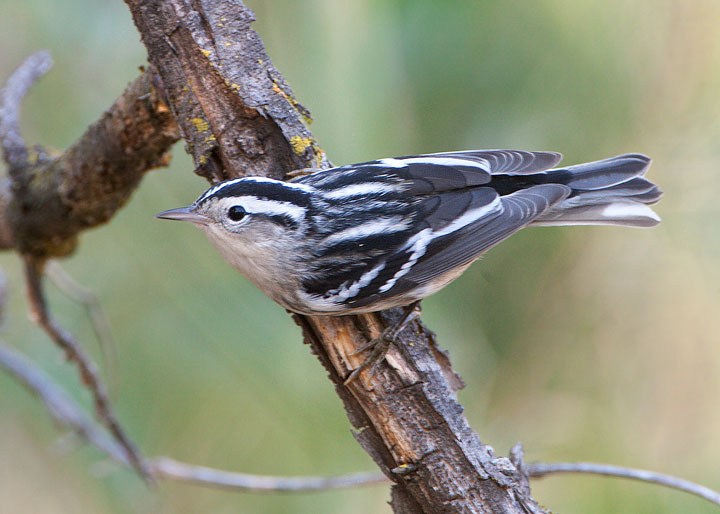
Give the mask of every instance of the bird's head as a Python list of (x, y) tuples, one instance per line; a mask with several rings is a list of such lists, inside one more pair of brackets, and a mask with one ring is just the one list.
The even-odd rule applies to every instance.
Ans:
[(223, 182), (207, 190), (190, 206), (170, 210), (159, 213), (156, 217), (166, 219), (188, 221), (203, 229), (210, 240), (227, 259), (234, 263), (236, 256), (250, 253), (256, 259), (263, 248), (277, 243), (280, 238), (292, 237), (301, 233), (305, 226), (311, 204), (311, 187), (258, 177), (249, 177)]

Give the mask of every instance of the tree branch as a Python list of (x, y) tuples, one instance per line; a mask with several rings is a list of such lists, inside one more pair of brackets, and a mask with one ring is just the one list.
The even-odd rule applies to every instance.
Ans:
[(577, 473), (603, 475), (636, 480), (657, 484), (676, 489), (698, 496), (716, 505), (720, 505), (720, 493), (698, 484), (679, 478), (656, 472), (610, 465), (585, 462), (565, 463), (532, 463), (526, 465), (528, 475), (533, 478), (540, 478), (551, 474), (566, 473)]
[(104, 386), (100, 379), (98, 371), (94, 364), (71, 334), (58, 325), (48, 312), (42, 286), (43, 264), (30, 257), (25, 257), (25, 276), (27, 287), (27, 295), (30, 306), (31, 317), (65, 353), (68, 360), (72, 362), (77, 368), (82, 381), (87, 387), (93, 396), (95, 408), (98, 418), (106, 425), (125, 453), (128, 461), (146, 479), (151, 480), (151, 475), (149, 470), (138, 450), (122, 428), (111, 405)]
[(319, 477), (307, 476), (299, 477), (277, 476), (263, 476), (232, 472), (183, 463), (167, 457), (160, 457), (151, 460), (152, 468), (156, 477), (188, 482), (199, 485), (251, 492), (307, 492), (323, 490), (375, 485), (387, 482), (387, 478), (381, 473), (357, 473), (332, 477)]
[[(188, 482), (198, 485), (250, 492), (306, 492), (320, 490), (373, 485), (388, 482), (387, 478), (381, 473), (357, 473), (334, 477), (299, 477), (263, 476), (232, 472), (184, 463), (168, 457), (157, 457), (146, 461), (154, 478)], [(108, 436), (60, 386), (34, 363), (4, 343), (0, 341), (0, 366), (21, 383), (32, 393), (42, 400), (51, 416), (62, 426), (67, 426), (83, 440), (88, 442), (119, 464), (128, 465), (126, 454), (114, 439)], [(513, 450), (514, 463), (532, 478), (541, 478), (551, 474), (566, 473), (587, 473), (633, 479), (666, 486), (696, 495), (720, 506), (720, 494), (701, 485), (671, 476), (649, 471), (592, 463), (522, 463), (521, 446), (517, 445)]]
[[(365, 372), (346, 387), (341, 383), (364, 358), (352, 352), (384, 329), (402, 311), (349, 317), (295, 317), (306, 339), (328, 371), (362, 445), (394, 484), (393, 501), (395, 512), (494, 512), (521, 513), (542, 511), (526, 493), (525, 479), (506, 458), (497, 458), (488, 446), (484, 446), (469, 426), (454, 396), (462, 381), (450, 369), (448, 358), (435, 346), (433, 334), (417, 321), (401, 334), (399, 348), (393, 348), (373, 374)], [(126, 0), (148, 52), (149, 59), (162, 78), (168, 100), (195, 160), (196, 172), (212, 181), (248, 175), (282, 178), (297, 168), (330, 166), (312, 135), (302, 124), (303, 110), (265, 52), (259, 36), (249, 27), (255, 15), (239, 1), (217, 0)]]
[(32, 317), (76, 366), (81, 377), (93, 396), (98, 416), (108, 427), (126, 453), (129, 461), (144, 477), (151, 477), (138, 451), (122, 429), (113, 411), (96, 367), (72, 336), (61, 328), (52, 318), (46, 304), (42, 287), (44, 265), (48, 258), (68, 255), (76, 247), (78, 235), (81, 231), (107, 221), (127, 201), (146, 170), (168, 163), (170, 146), (179, 138), (177, 126), (156, 85), (156, 76), (149, 71), (140, 76), (99, 120), (90, 126), (79, 140), (61, 155), (51, 155), (38, 146), (30, 152), (20, 136), (19, 119), (20, 102), (33, 81), (49, 68), (51, 62), (47, 53), (39, 53), (26, 60), (10, 77), (0, 96), (0, 140), (5, 160), (9, 163), (10, 177), (0, 181), (0, 248), (17, 250), (24, 260), (28, 299)]
[(9, 79), (0, 96), (0, 141), (5, 159), (10, 165), (10, 178), (0, 180), (0, 249), (14, 249), (21, 253), (43, 259), (66, 256), (74, 250), (80, 232), (106, 222), (127, 202), (146, 171), (169, 163), (169, 149), (181, 137), (173, 116), (164, 100), (159, 78), (151, 71), (147, 71), (134, 81), (110, 108), (64, 153), (57, 155), (38, 147), (28, 150), (20, 135), (18, 123), (19, 103), (31, 80), (49, 67), (49, 57), (45, 54), (36, 54), (25, 62)]
[(20, 124), (20, 107), (22, 100), (34, 83), (52, 67), (53, 62), (48, 52), (40, 51), (27, 58), (13, 73), (0, 93), (0, 142), (4, 159), (9, 167), (11, 174), (16, 174), (24, 167), (28, 159), (27, 147), (21, 135)]
[[(207, 486), (239, 490), (247, 492), (301, 492), (371, 485), (387, 481), (383, 474), (376, 473), (359, 473), (334, 477), (291, 477), (263, 476), (231, 472), (184, 463), (167, 457), (158, 457), (147, 461), (148, 469), (154, 478), (182, 481)], [(126, 453), (121, 446), (87, 415), (83, 409), (51, 378), (31, 361), (0, 341), (0, 368), (4, 369), (44, 402), (49, 413), (60, 424), (69, 428), (80, 437), (94, 446), (120, 465), (129, 465)]]
[(55, 259), (45, 263), (45, 274), (62, 293), (74, 301), (84, 306), (99, 345), (101, 352), (101, 368), (107, 376), (109, 395), (112, 400), (117, 388), (117, 375), (116, 377), (118, 359), (117, 352), (117, 347), (109, 321), (96, 294), (90, 289), (83, 286), (73, 279), (60, 265)]
[[(38, 52), (28, 58), (13, 72), (0, 92), (0, 142), (3, 158), (8, 165), (10, 176), (17, 176), (26, 165), (28, 161), (28, 151), (20, 131), (20, 105), (25, 95), (36, 80), (50, 69), (52, 65), (52, 60), (47, 52)], [(9, 218), (6, 214), (12, 198), (10, 187), (11, 183), (9, 178), (0, 179), (0, 249), (14, 248), (14, 240)]]

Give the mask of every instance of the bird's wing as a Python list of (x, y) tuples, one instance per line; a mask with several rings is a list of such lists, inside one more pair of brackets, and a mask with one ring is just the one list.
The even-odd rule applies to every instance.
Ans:
[(552, 152), (533, 152), (514, 150), (478, 150), (470, 151), (451, 152), (383, 159), (336, 168), (301, 177), (295, 181), (313, 186), (328, 192), (336, 191), (363, 183), (378, 183), (378, 192), (381, 185), (402, 185), (403, 189), (411, 194), (428, 194), (479, 186), (490, 182), (492, 174), (527, 174), (543, 171), (551, 168), (561, 160), (562, 154)]
[[(497, 200), (498, 209), (458, 229), (453, 226), (457, 221), (437, 230), (433, 231), (425, 253), (422, 258), (404, 278), (414, 284), (424, 284), (453, 268), (470, 262), (489, 249), (522, 228), (547, 211), (556, 203), (566, 198), (570, 192), (570, 188), (557, 184), (548, 184), (535, 186), (504, 196), (499, 196)], [(442, 211), (444, 205), (437, 210)]]
[(550, 207), (568, 196), (571, 188), (558, 184), (546, 184), (534, 186), (502, 197), (491, 188), (484, 187), (435, 195), (425, 200), (426, 205), (422, 206), (426, 213), (423, 224), (407, 242), (386, 260), (383, 267), (370, 282), (364, 285), (365, 291), (354, 302), (351, 297), (349, 303), (358, 308), (386, 297), (401, 296), (429, 283), (448, 272), (470, 263), (482, 253), (527, 225), (539, 216), (548, 211)]

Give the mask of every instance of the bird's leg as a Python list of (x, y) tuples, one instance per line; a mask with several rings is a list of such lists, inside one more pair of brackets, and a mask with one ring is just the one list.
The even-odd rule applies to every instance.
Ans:
[(363, 370), (369, 369), (371, 373), (379, 363), (385, 356), (401, 331), (420, 315), (420, 299), (407, 306), (403, 315), (399, 321), (393, 325), (385, 329), (380, 336), (371, 340), (354, 350), (350, 355), (354, 355), (368, 350), (372, 350), (369, 356), (355, 369), (352, 372), (344, 382), (344, 386), (355, 380)]

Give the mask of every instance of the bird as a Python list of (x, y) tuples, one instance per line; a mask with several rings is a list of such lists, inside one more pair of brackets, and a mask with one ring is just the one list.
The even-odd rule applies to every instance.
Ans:
[[(201, 228), (222, 257), (273, 300), (292, 312), (307, 315), (343, 315), (373, 312), (401, 306), (407, 308), (400, 322), (359, 350), (376, 347), (375, 361), (382, 357), (397, 334), (416, 314), (419, 301), (450, 284), (486, 251), (527, 226), (584, 225), (614, 225), (651, 228), (661, 220), (649, 206), (661, 199), (662, 191), (644, 176), (652, 160), (643, 154), (624, 154), (602, 160), (558, 168), (563, 155), (555, 152), (510, 150), (472, 150), (387, 158), (306, 173), (290, 181), (251, 176), (224, 181), (208, 189), (189, 206), (160, 212), (157, 218), (188, 221)], [(356, 369), (353, 376), (375, 362)]]

